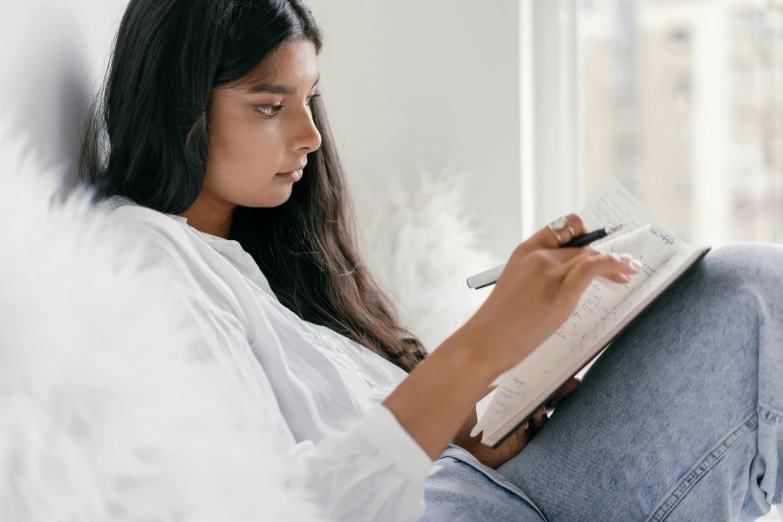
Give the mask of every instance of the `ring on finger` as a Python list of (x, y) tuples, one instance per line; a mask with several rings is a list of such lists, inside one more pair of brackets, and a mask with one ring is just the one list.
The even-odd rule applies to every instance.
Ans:
[(571, 238), (575, 237), (575, 232), (573, 228), (570, 224), (566, 216), (562, 216), (546, 225), (555, 237), (559, 245), (563, 245), (565, 243), (562, 239), (560, 232), (568, 230), (571, 235)]

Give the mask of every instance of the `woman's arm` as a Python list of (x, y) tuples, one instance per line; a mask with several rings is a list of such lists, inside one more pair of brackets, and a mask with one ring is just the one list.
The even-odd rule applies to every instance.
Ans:
[(458, 330), (413, 370), (409, 376), (383, 403), (434, 461), (453, 438), (477, 403), (483, 396), (493, 380), (502, 371), (488, 353), (483, 353), (479, 348), (486, 345), (469, 330)]
[[(237, 358), (242, 364), (237, 377), (246, 380), (255, 402), (254, 411), (264, 411), (268, 442), (289, 456), (287, 485), (317, 503), (325, 517), (340, 521), (395, 520), (415, 520), (422, 514), (424, 483), (433, 461), (451, 441), (477, 401), (497, 375), (518, 362), (563, 322), (576, 304), (562, 296), (582, 294), (579, 285), (594, 273), (608, 274), (617, 268), (619, 262), (588, 252), (532, 248), (529, 241), (518, 248), (489, 298), (473, 318), (416, 368), (382, 405), (376, 405), (347, 430), (329, 434), (316, 443), (309, 440), (296, 441), (278, 406), (278, 400), (264, 367), (246, 356), (253, 353), (244, 325), (224, 303), (236, 300), (225, 285), (215, 285), (207, 292), (203, 282), (216, 277), (191, 259), (194, 253), (170, 237), (183, 232), (167, 218), (159, 224), (149, 222), (144, 234), (150, 245), (150, 259), (166, 267), (164, 281), (172, 285), (172, 299), (178, 294), (190, 316), (189, 324), (183, 326), (202, 333), (200, 354), (216, 354), (220, 360)], [(270, 322), (261, 317), (255, 327), (256, 349), (283, 353), (284, 342)]]

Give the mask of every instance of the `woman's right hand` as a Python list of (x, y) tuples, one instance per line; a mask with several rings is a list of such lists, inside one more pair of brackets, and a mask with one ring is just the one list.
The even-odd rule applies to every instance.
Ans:
[[(471, 319), (421, 362), (383, 403), (434, 461), (454, 438), (494, 379), (521, 361), (565, 322), (577, 305), (580, 297), (594, 277), (602, 276), (619, 283), (628, 282), (627, 276), (640, 271), (631, 265), (629, 257), (599, 254), (589, 248), (561, 248), (551, 231), (546, 227), (516, 248), (487, 299)], [(568, 219), (576, 235), (585, 232), (584, 224), (578, 216), (569, 214)], [(563, 241), (571, 240), (568, 233), (559, 232)]]
[[(545, 227), (515, 249), (488, 298), (461, 330), (476, 340), (475, 344), (497, 369), (499, 374), (516, 365), (557, 330), (574, 311), (582, 294), (594, 278), (601, 276), (618, 283), (628, 283), (629, 276), (640, 272), (641, 264), (633, 261), (630, 255), (600, 254), (589, 247), (561, 248), (552, 232)], [(567, 218), (576, 235), (580, 235), (588, 231), (579, 215), (570, 214)], [(563, 243), (571, 239), (569, 232), (559, 231)]]

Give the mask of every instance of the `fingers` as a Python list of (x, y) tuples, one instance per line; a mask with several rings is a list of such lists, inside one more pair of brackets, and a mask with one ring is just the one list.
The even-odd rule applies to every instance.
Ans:
[(542, 407), (537, 412), (532, 415), (528, 421), (525, 429), (531, 437), (537, 432), (545, 425), (548, 420), (547, 412), (546, 408)]
[(598, 276), (596, 279), (604, 283), (611, 282), (621, 284), (628, 284), (631, 280), (630, 276), (623, 274), (611, 274), (613, 275), (602, 276)]
[(552, 411), (556, 408), (572, 393), (580, 386), (581, 382), (578, 378), (572, 378), (560, 389), (552, 400), (546, 406), (541, 408), (531, 417), (523, 428), (527, 433), (530, 438), (534, 435), (547, 423), (548, 419), (547, 413)]
[(537, 432), (545, 425), (548, 420), (547, 413), (552, 411), (556, 408), (572, 393), (582, 384), (578, 378), (574, 377), (561, 387), (561, 388), (547, 405), (541, 408), (535, 413), (531, 417), (522, 428), (532, 437)]
[[(604, 259), (609, 267), (616, 267), (615, 270), (609, 270), (597, 274), (606, 277), (610, 277), (615, 274), (635, 275), (640, 270), (633, 265), (633, 256), (625, 253), (621, 254), (612, 253), (608, 254), (603, 254), (596, 251), (589, 247), (574, 250), (582, 250), (563, 263), (563, 269), (567, 272), (573, 271), (577, 266), (589, 261), (597, 264), (600, 260)], [(564, 250), (572, 250), (570, 249), (561, 249)]]
[(550, 412), (559, 407), (562, 402), (581, 385), (581, 381), (577, 378), (573, 378), (563, 385), (550, 402), (546, 406), (547, 411)]
[[(528, 239), (524, 244), (529, 244), (531, 249), (542, 248), (558, 248), (560, 245), (552, 231), (545, 226)], [(582, 235), (590, 230), (584, 223), (579, 215), (574, 213), (564, 216), (573, 230), (575, 235)], [(556, 230), (563, 244), (571, 240), (573, 236), (567, 227)]]
[(538, 248), (532, 251), (529, 250), (530, 246), (526, 243), (522, 243), (515, 251), (508, 262), (504, 267), (499, 279), (504, 277), (504, 274), (508, 271), (512, 273), (516, 271), (520, 273), (520, 269), (514, 267), (525, 267), (521, 270), (538, 274), (547, 273), (553, 274), (558, 281), (562, 280), (564, 263), (566, 263), (588, 251), (594, 253), (591, 249), (582, 247), (572, 248), (560, 248), (554, 249)]
[(550, 258), (560, 263), (565, 263), (578, 256), (585, 254), (597, 253), (588, 247), (570, 247), (568, 248), (561, 248), (550, 250), (544, 250)]
[(637, 261), (633, 261), (631, 256), (625, 254), (621, 255), (615, 254), (601, 254), (588, 251), (571, 259), (563, 264), (566, 272), (562, 282), (563, 287), (577, 295), (579, 295), (596, 276), (613, 277), (620, 275), (630, 276), (639, 273), (641, 266)]

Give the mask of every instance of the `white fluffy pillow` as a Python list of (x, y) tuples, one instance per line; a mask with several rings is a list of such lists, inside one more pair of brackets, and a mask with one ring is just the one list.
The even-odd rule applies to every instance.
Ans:
[(368, 265), (397, 305), (410, 331), (419, 337), (429, 350), (433, 350), (471, 317), (491, 292), (491, 288), (474, 290), (467, 287), (465, 278), (501, 263), (482, 242), (480, 227), (466, 209), (465, 176), (450, 173), (422, 171), (414, 180), (398, 181), (384, 190), (372, 190), (373, 195), (367, 198), (358, 193), (357, 213), (364, 242), (363, 246)]
[(317, 519), (303, 492), (288, 491), (284, 483), (286, 460), (265, 434), (263, 413), (252, 407), (231, 369), (212, 358), (194, 355), (202, 348), (196, 336), (181, 326), (183, 315), (165, 279), (154, 270), (140, 268), (144, 260), (123, 230), (89, 205), (85, 193), (59, 202), (57, 175), (41, 173), (33, 162), (19, 160), (20, 144), (0, 141), (0, 223), (4, 223), (0, 246), (0, 521), (30, 522), (300, 521)]

